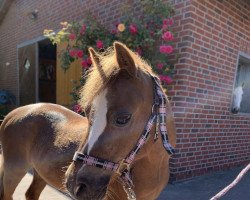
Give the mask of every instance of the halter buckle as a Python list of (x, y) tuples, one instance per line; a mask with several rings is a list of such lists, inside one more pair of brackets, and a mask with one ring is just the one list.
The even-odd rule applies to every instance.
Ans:
[(130, 165), (131, 164), (127, 163), (125, 159), (124, 159), (120, 161), (119, 164), (119, 165), (115, 173), (117, 173), (120, 177), (124, 171), (127, 170), (129, 171)]

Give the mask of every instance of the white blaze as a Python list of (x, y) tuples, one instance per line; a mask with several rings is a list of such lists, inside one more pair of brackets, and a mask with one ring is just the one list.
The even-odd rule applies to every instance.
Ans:
[(241, 102), (242, 100), (243, 90), (242, 86), (240, 86), (236, 88), (233, 93), (234, 95), (234, 103), (233, 107), (235, 107), (239, 109), (240, 107)]
[(106, 97), (107, 93), (107, 89), (106, 89), (96, 97), (93, 102), (94, 113), (92, 125), (90, 128), (90, 130), (88, 140), (88, 153), (90, 152), (95, 143), (98, 139), (104, 130), (106, 126), (107, 122), (106, 116), (107, 112), (107, 99)]

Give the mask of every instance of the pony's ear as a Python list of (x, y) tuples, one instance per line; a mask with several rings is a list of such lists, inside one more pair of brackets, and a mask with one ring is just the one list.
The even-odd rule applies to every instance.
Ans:
[(88, 49), (90, 56), (91, 60), (94, 67), (95, 67), (99, 66), (100, 62), (99, 58), (99, 54), (91, 47)]
[(125, 70), (132, 76), (136, 76), (137, 69), (135, 64), (131, 50), (128, 48), (123, 44), (119, 42), (114, 42), (114, 46), (115, 54), (117, 61), (118, 64), (120, 69), (124, 69)]
[(243, 82), (241, 86), (242, 86), (243, 89), (245, 87), (245, 83)]

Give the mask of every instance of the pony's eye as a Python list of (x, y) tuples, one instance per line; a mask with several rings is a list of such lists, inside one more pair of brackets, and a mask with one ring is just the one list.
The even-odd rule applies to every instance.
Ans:
[(118, 115), (117, 115), (115, 120), (115, 124), (118, 126), (123, 126), (127, 124), (131, 118), (131, 114), (126, 113), (122, 113)]

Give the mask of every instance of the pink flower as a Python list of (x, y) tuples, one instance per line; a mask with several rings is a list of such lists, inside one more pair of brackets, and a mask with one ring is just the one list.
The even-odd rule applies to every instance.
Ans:
[(163, 63), (158, 63), (157, 66), (157, 68), (161, 70), (163, 67), (164, 66)]
[(160, 79), (161, 81), (166, 83), (167, 84), (171, 84), (173, 82), (172, 78), (166, 75), (160, 75)]
[(75, 57), (77, 55), (77, 51), (75, 50), (71, 50), (70, 49), (69, 54), (71, 57)]
[(162, 45), (161, 47), (160, 45), (159, 51), (164, 54), (169, 54), (173, 52), (173, 47), (169, 45)]
[(138, 55), (142, 55), (142, 50), (139, 46), (138, 48), (137, 46), (136, 51), (138, 54)]
[(76, 38), (76, 34), (72, 33), (70, 34), (69, 35), (69, 39), (71, 40), (75, 40)]
[(86, 68), (90, 67), (89, 66), (87, 62), (87, 60), (82, 60), (81, 62), (82, 68), (86, 69)]
[(97, 48), (99, 49), (103, 48), (103, 42), (100, 40), (99, 39), (96, 43)]
[(80, 30), (80, 34), (84, 35), (82, 34), (84, 34), (86, 29), (86, 25), (84, 24), (83, 24)]
[(162, 36), (162, 39), (166, 41), (170, 41), (173, 40), (173, 36), (171, 32), (169, 31), (165, 32)]
[(174, 22), (172, 18), (168, 19), (164, 19), (163, 21), (163, 25), (167, 25), (171, 26), (175, 23)]
[(82, 50), (78, 50), (77, 52), (77, 56), (78, 58), (82, 58), (83, 56), (83, 51)]
[(168, 25), (168, 19), (164, 19), (163, 21), (163, 25)]
[(171, 26), (174, 24), (174, 20), (171, 18), (170, 17), (168, 24)]
[(129, 27), (129, 30), (131, 34), (137, 34), (138, 32), (137, 26), (133, 24), (132, 23)]
[(78, 104), (77, 104), (73, 106), (73, 111), (79, 114), (82, 113), (82, 110), (80, 105)]
[(163, 30), (167, 30), (168, 26), (164, 24), (163, 24), (162, 28)]
[(91, 65), (92, 63), (92, 61), (90, 57), (88, 57), (87, 60), (86, 60), (88, 65)]

